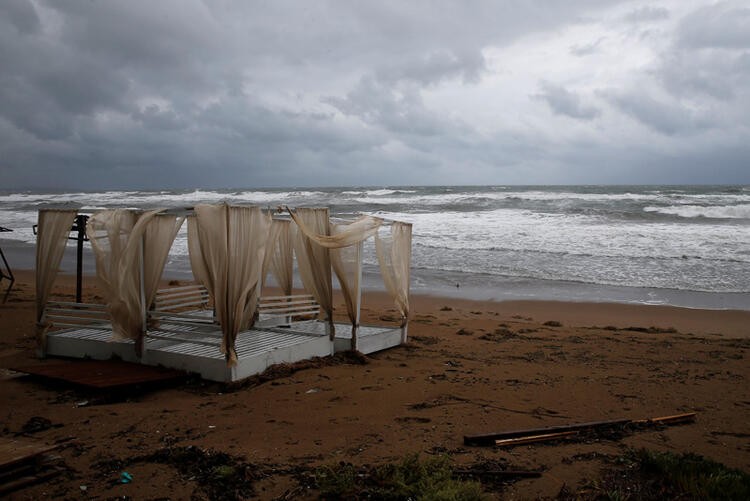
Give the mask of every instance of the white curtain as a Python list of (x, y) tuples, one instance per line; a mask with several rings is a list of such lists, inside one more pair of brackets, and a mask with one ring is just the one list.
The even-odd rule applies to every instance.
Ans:
[(333, 320), (333, 310), (331, 264), (329, 250), (312, 240), (310, 236), (330, 237), (330, 225), (328, 209), (322, 208), (300, 208), (291, 214), (300, 231), (295, 236), (294, 246), (297, 257), (299, 273), (305, 289), (313, 295), (326, 316), (325, 320), (329, 323), (331, 340), (335, 335)]
[(327, 233), (320, 233), (314, 226), (320, 227), (322, 224), (316, 221), (312, 224), (307, 223), (309, 219), (314, 219), (309, 215), (311, 211), (320, 211), (315, 214), (325, 212), (326, 219), (328, 216), (328, 209), (306, 209), (302, 208), (289, 212), (300, 230), (306, 237), (323, 247), (332, 249), (345, 247), (359, 243), (376, 234), (379, 228), (383, 223), (382, 219), (371, 216), (363, 216), (359, 218), (351, 223), (341, 226), (338, 233), (333, 234)]
[[(151, 210), (143, 213), (127, 209), (116, 209), (102, 211), (91, 216), (88, 222), (87, 231), (94, 253), (96, 264), (96, 274), (105, 297), (113, 329), (113, 339), (130, 339), (136, 341), (135, 348), (140, 355), (141, 341), (145, 327), (145, 306), (141, 297), (141, 267), (144, 251), (144, 236), (151, 222), (162, 209)], [(156, 264), (152, 264), (152, 273), (156, 274)]]
[(48, 326), (43, 318), (43, 311), (50, 293), (62, 259), (68, 236), (77, 214), (78, 209), (67, 209), (61, 210), (43, 209), (38, 212), (35, 283), (36, 287), (36, 301), (37, 341), (40, 349), (44, 351), (46, 347), (46, 333)]
[[(373, 235), (377, 235), (379, 229), (383, 223), (382, 219), (370, 216), (363, 216), (349, 224), (335, 225), (330, 234), (320, 231), (321, 225), (316, 219), (324, 217), (317, 212), (314, 218), (310, 213), (313, 209), (298, 209), (290, 213), (307, 242), (314, 242), (318, 246), (311, 246), (321, 252), (329, 248), (330, 262), (340, 283), (345, 302), (348, 316), (352, 325), (352, 347), (356, 346), (356, 332), (358, 325), (358, 309), (357, 298), (360, 288), (360, 275), (362, 242)], [(300, 273), (307, 288), (303, 272), (304, 265), (300, 265)], [(298, 251), (298, 263), (303, 261)], [(325, 215), (326, 219), (328, 215), (327, 209)]]
[(208, 273), (201, 249), (200, 242), (198, 235), (197, 224), (197, 220), (196, 216), (192, 215), (187, 217), (188, 229), (188, 249), (189, 257), (192, 273), (196, 281), (208, 289), (209, 293), (212, 297), (214, 292), (209, 288), (208, 279)]
[(201, 254), (206, 272), (206, 286), (213, 298), (217, 316), (223, 335), (221, 350), (225, 354), (228, 364), (233, 365), (237, 360), (235, 341), (239, 331), (249, 327), (254, 320), (265, 253), (271, 222), (271, 216), (263, 213), (258, 207), (238, 207), (222, 204), (220, 205), (200, 205), (195, 207), (197, 222), (197, 233), (200, 244)]
[(409, 313), (409, 299), (411, 248), (412, 225), (407, 223), (393, 222), (390, 228), (390, 235), (375, 235), (376, 250), (381, 272), (386, 289), (393, 299), (396, 307), (402, 317), (402, 328), (407, 324)]
[(147, 309), (153, 303), (169, 253), (175, 238), (185, 218), (170, 214), (158, 214), (147, 224), (144, 235), (144, 285), (146, 304)]
[[(360, 288), (362, 241), (344, 247), (330, 250), (332, 265), (340, 284), (346, 307), (348, 317), (352, 326), (351, 337), (351, 344), (352, 350), (356, 348), (357, 341), (356, 337), (359, 320), (359, 306), (358, 297)], [(350, 225), (334, 224), (331, 229), (334, 236), (345, 233)]]
[(285, 295), (291, 295), (293, 286), (293, 257), (292, 222), (288, 220), (274, 219), (270, 231), (262, 273), (264, 282), (270, 268), (270, 270)]

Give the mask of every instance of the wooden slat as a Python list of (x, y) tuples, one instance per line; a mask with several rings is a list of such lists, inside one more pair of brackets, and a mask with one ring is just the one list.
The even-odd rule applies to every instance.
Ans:
[(208, 297), (209, 295), (207, 290), (198, 290), (194, 291), (175, 292), (174, 294), (165, 294), (157, 295), (154, 301), (158, 302), (162, 302), (170, 300), (177, 298), (190, 297)]
[(543, 428), (517, 430), (486, 434), (482, 435), (464, 436), (464, 444), (477, 446), (486, 445), (495, 445), (495, 441), (499, 440), (533, 435), (537, 435), (568, 431), (577, 431), (585, 429), (624, 426), (632, 421), (628, 419), (619, 419), (616, 420), (592, 422), (570, 425), (555, 426)]
[(286, 308), (278, 308), (260, 309), (259, 312), (261, 314), (289, 313), (293, 313), (303, 311), (311, 311), (309, 310), (318, 311), (320, 308), (318, 304), (311, 305), (303, 305)]
[(207, 310), (203, 310), (207, 313), (212, 313), (210, 315), (197, 314), (193, 312), (182, 312), (150, 311), (149, 314), (153, 318), (166, 321), (169, 320), (180, 320), (195, 321), (199, 323), (213, 323), (214, 318), (213, 313)]
[[(153, 334), (149, 334), (147, 338), (152, 339), (163, 340), (175, 342), (181, 342), (201, 345), (208, 346), (212, 346), (219, 347), (221, 342), (221, 338), (219, 338), (215, 341), (207, 341), (198, 339), (190, 338), (185, 338), (177, 336), (165, 335)], [(159, 332), (165, 332), (164, 330)]]
[(277, 306), (283, 306), (291, 304), (317, 304), (319, 303), (312, 298), (307, 298), (303, 299), (297, 299), (286, 301), (267, 301), (259, 302), (258, 305), (262, 308), (272, 307)]
[(49, 452), (59, 448), (62, 445), (45, 445), (34, 441), (15, 439), (0, 438), (0, 468), (6, 468)]
[(159, 295), (188, 290), (203, 291), (208, 290), (204, 286), (197, 284), (190, 285), (174, 287), (170, 287), (156, 290), (158, 295)]
[(303, 298), (314, 299), (314, 296), (308, 294), (306, 295), (299, 295), (277, 296), (266, 296), (259, 298), (259, 302), (274, 300), (281, 300), (294, 299)]
[(92, 303), (78, 303), (74, 302), (52, 301), (48, 301), (46, 306), (59, 307), (72, 307), (79, 308), (83, 310), (88, 310), (86, 309), (95, 310), (106, 310), (106, 305), (102, 304)]
[(66, 321), (64, 320), (72, 321), (70, 320), (89, 321), (89, 322), (96, 321), (107, 321), (109, 317), (99, 317), (95, 316), (87, 317), (83, 317), (68, 315), (53, 315), (47, 314), (45, 317), (46, 319), (51, 320), (55, 323), (54, 320), (61, 320)]
[(566, 431), (564, 432), (560, 432), (522, 437), (495, 440), (495, 446), (511, 446), (557, 440), (573, 436), (579, 433), (576, 431)]
[(157, 304), (153, 311), (163, 311), (165, 312), (174, 311), (178, 309), (187, 307), (192, 306), (204, 306), (208, 305), (208, 301), (206, 301), (199, 299), (193, 301), (189, 301), (181, 303), (161, 304)]

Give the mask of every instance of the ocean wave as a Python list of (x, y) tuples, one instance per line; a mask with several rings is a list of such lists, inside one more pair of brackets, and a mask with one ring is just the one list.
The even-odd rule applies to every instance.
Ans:
[[(696, 290), (714, 287), (724, 290), (746, 288), (750, 278), (750, 254), (745, 223), (750, 216), (750, 193), (746, 190), (683, 187), (604, 188), (570, 187), (453, 187), (355, 188), (218, 189), (41, 193), (0, 193), (0, 225), (15, 229), (13, 233), (3, 233), (1, 238), (34, 243), (32, 229), (39, 208), (76, 205), (86, 212), (115, 207), (181, 207), (220, 202), (266, 206), (329, 205), (333, 215), (364, 213), (413, 223), (413, 266), (461, 272), (524, 275), (553, 280), (573, 280), (583, 278), (594, 283), (635, 284)], [(170, 257), (182, 263), (187, 259), (187, 243), (184, 227), (175, 241)], [(369, 249), (365, 247), (367, 263), (376, 263), (374, 250)]]
[(395, 189), (379, 189), (375, 190), (346, 190), (341, 192), (342, 196), (343, 195), (362, 197), (382, 197), (390, 195), (411, 194), (417, 193), (417, 190)]
[(652, 206), (644, 207), (643, 211), (654, 213), (678, 216), (684, 218), (701, 218), (724, 219), (750, 219), (750, 204), (735, 205), (713, 206), (689, 205), (684, 205), (661, 207)]

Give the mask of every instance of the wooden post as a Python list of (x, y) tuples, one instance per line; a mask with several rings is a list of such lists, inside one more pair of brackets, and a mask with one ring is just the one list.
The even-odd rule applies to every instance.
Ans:
[(142, 330), (140, 340), (139, 339), (140, 346), (135, 349), (142, 359), (145, 357), (145, 352), (148, 315), (147, 313), (148, 305), (146, 305), (145, 288), (145, 243), (142, 235), (140, 245), (140, 267), (139, 271), (140, 283), (139, 287), (141, 308), (142, 326)]
[(361, 316), (361, 303), (362, 281), (362, 266), (363, 242), (359, 242), (356, 249), (357, 269), (357, 292), (355, 304), (356, 317), (355, 324), (352, 328), (351, 349), (353, 351), (358, 351), (358, 333)]

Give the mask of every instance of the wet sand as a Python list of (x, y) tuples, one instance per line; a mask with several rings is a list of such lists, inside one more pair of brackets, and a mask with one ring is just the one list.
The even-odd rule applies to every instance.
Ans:
[[(317, 362), (297, 371), (279, 370), (275, 379), (234, 389), (198, 381), (118, 399), (103, 399), (68, 387), (52, 386), (12, 373), (9, 367), (39, 363), (34, 356), (34, 298), (32, 273), (19, 271), (17, 287), (0, 310), (0, 394), (3, 438), (14, 437), (34, 417), (46, 418), (54, 426), (27, 434), (44, 443), (64, 443), (59, 453), (71, 473), (16, 492), (12, 499), (36, 499), (44, 496), (79, 497), (85, 485), (85, 497), (186, 498), (202, 493), (199, 479), (153, 459), (155, 452), (189, 445), (244, 458), (256, 474), (252, 489), (263, 500), (286, 495), (314, 498), (316, 493), (298, 489), (300, 476), (314, 467), (346, 461), (356, 465), (389, 463), (409, 453), (449, 454), (455, 463), (465, 466), (488, 461), (507, 468), (543, 470), (541, 478), (520, 480), (490, 494), (499, 498), (555, 497), (564, 484), (574, 489), (597, 476), (608, 460), (631, 447), (698, 453), (733, 467), (750, 470), (750, 403), (748, 354), (750, 349), (750, 311), (697, 310), (656, 306), (536, 301), (484, 302), (415, 295), (409, 344), (360, 359)], [(696, 411), (695, 424), (639, 432), (621, 438), (500, 449), (463, 446), (463, 435), (622, 418), (637, 419)], [(363, 302), (363, 323), (387, 323), (396, 313), (382, 293), (366, 293)], [(73, 297), (73, 278), (60, 277), (55, 295)], [(134, 477), (130, 485), (115, 482), (124, 468)], [(92, 278), (86, 278), (86, 296), (96, 296)], [(343, 303), (337, 300), (337, 313), (343, 320)]]

